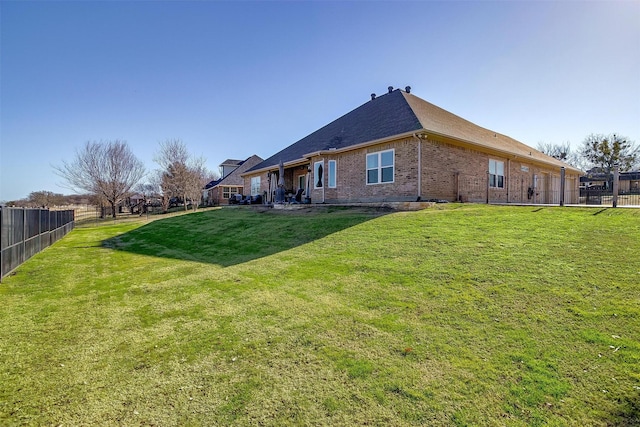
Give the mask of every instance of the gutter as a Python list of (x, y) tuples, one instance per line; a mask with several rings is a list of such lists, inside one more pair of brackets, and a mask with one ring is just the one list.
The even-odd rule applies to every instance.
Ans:
[(421, 150), (422, 140), (427, 138), (427, 133), (416, 134), (415, 132), (412, 136), (417, 139), (418, 143), (418, 166), (417, 171), (418, 169), (417, 184), (417, 201), (421, 201), (422, 189), (422, 161)]
[[(263, 168), (245, 172), (241, 173), (240, 176), (243, 177), (254, 174), (259, 173), (277, 170), (279, 169), (279, 164), (271, 165)], [(301, 166), (309, 162), (309, 159), (304, 158), (298, 159), (291, 161), (283, 163), (283, 165), (286, 169), (288, 167)]]
[(392, 136), (370, 141), (365, 142), (361, 143), (338, 149), (334, 148), (335, 149), (322, 150), (310, 153), (303, 155), (306, 157), (321, 155), (326, 155), (336, 153), (340, 153), (354, 150), (367, 147), (368, 146), (377, 145), (382, 143), (394, 141), (395, 140), (413, 136), (418, 132), (427, 130), (423, 129), (417, 131), (407, 132), (401, 134), (397, 134)]
[[(475, 142), (432, 131), (424, 128), (418, 130), (395, 135), (379, 139), (361, 143), (338, 149), (321, 150), (304, 154), (303, 157), (284, 163), (285, 167), (297, 166), (309, 162), (311, 157), (347, 152), (404, 138), (411, 137), (416, 137), (416, 135), (427, 135), (434, 136), (454, 141), (475, 147), (480, 147), (485, 149), (502, 155), (507, 159), (511, 157), (515, 160), (517, 158), (525, 159), (530, 162), (548, 167), (564, 167), (568, 171), (582, 175), (582, 171), (562, 162), (557, 161), (564, 164), (556, 164), (535, 158), (532, 156), (528, 157), (482, 143)], [(251, 171), (250, 174), (260, 173), (277, 169), (279, 165), (275, 164), (259, 169)], [(244, 173), (239, 175), (245, 177), (248, 173)]]
[[(341, 153), (358, 149), (387, 142), (390, 142), (399, 139), (413, 136), (416, 132), (420, 132), (420, 130), (417, 131), (407, 132), (375, 140), (365, 142), (338, 149), (334, 148), (326, 150), (321, 150), (304, 154), (303, 157), (284, 163), (285, 167), (305, 164), (310, 161), (311, 157)], [(272, 170), (277, 169), (278, 165), (272, 165), (251, 171), (250, 174), (260, 173)], [(244, 173), (240, 176), (244, 176), (250, 173)], [(422, 131), (426, 131), (423, 128)]]
[(513, 158), (514, 160), (518, 158), (524, 159), (528, 162), (535, 163), (535, 164), (560, 168), (564, 166), (567, 171), (571, 170), (574, 173), (582, 175), (582, 171), (556, 159), (555, 160), (561, 164), (557, 164), (536, 158), (532, 156), (527, 156), (498, 148), (492, 147), (483, 143), (477, 143), (463, 139), (450, 136), (435, 132), (424, 130), (431, 135), (435, 135), (444, 138), (468, 144), (472, 146), (479, 147), (501, 154), (506, 158)]

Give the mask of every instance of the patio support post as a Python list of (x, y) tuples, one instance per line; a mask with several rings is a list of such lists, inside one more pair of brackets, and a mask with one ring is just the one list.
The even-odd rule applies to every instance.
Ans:
[(618, 196), (619, 186), (619, 165), (615, 163), (613, 170), (613, 188), (612, 203), (613, 209), (617, 207)]

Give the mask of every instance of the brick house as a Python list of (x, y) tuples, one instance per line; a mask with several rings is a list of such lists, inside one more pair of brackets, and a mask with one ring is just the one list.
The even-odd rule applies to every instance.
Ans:
[(244, 194), (244, 180), (241, 174), (264, 160), (258, 156), (254, 155), (244, 160), (240, 160), (228, 159), (219, 165), (223, 176), (219, 180), (212, 181), (206, 185), (204, 189), (206, 204), (211, 205), (228, 204), (230, 197), (234, 194)]
[(272, 201), (278, 181), (278, 163), (283, 162), (285, 189), (290, 194), (301, 188), (312, 203), (346, 203), (423, 201), (432, 199), (454, 201), (513, 203), (559, 203), (562, 167), (565, 178), (564, 203), (577, 203), (580, 171), (509, 137), (476, 125), (410, 93), (410, 87), (401, 90), (390, 87), (388, 93), (378, 97), (372, 94), (371, 100), (275, 154), (243, 173), (244, 184), (253, 194), (266, 194), (266, 201)]

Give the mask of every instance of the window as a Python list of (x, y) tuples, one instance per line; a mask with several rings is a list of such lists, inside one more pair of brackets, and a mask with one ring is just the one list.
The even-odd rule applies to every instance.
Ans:
[(315, 162), (314, 167), (314, 188), (322, 188), (323, 186), (323, 163), (324, 162), (320, 161), (319, 162)]
[(260, 193), (260, 188), (261, 184), (260, 180), (260, 176), (256, 176), (258, 177), (252, 177), (251, 180), (251, 194), (252, 196), (259, 195)]
[(306, 175), (299, 175), (298, 178), (298, 189), (300, 189), (304, 190), (305, 188)]
[(223, 187), (223, 199), (227, 199), (231, 197), (232, 195), (237, 193), (237, 187)]
[(489, 159), (489, 171), (490, 187), (497, 188), (504, 188), (504, 162), (500, 161), (493, 160)]
[(367, 154), (366, 163), (367, 184), (391, 183), (394, 182), (394, 150), (387, 150), (376, 153)]
[(336, 161), (331, 159), (328, 163), (328, 187), (331, 188), (336, 188)]

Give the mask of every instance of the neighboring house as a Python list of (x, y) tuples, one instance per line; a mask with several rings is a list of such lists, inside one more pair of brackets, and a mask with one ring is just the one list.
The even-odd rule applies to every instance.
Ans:
[(228, 204), (229, 198), (234, 194), (244, 194), (244, 181), (241, 174), (264, 160), (258, 156), (254, 155), (244, 160), (238, 160), (228, 159), (223, 162), (220, 166), (223, 176), (219, 179), (208, 183), (205, 187), (206, 198), (206, 203), (210, 205)]
[(242, 173), (245, 187), (251, 190), (251, 194), (267, 194), (267, 202), (272, 200), (278, 181), (278, 164), (283, 162), (285, 189), (292, 194), (302, 188), (313, 203), (351, 203), (431, 200), (519, 203), (558, 203), (560, 199), (560, 186), (561, 167), (565, 170), (565, 203), (577, 203), (580, 171), (509, 137), (476, 125), (413, 95), (408, 86), (404, 91), (390, 87), (388, 93), (378, 97), (371, 95), (371, 100)]
[[(613, 175), (602, 172), (597, 169), (593, 169), (586, 172), (586, 175), (580, 177), (580, 186), (581, 190), (593, 189), (604, 190), (611, 190)], [(631, 171), (629, 172), (620, 172), (618, 179), (618, 190), (620, 194), (640, 194), (640, 171)]]

